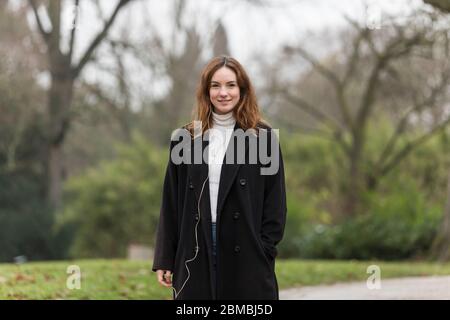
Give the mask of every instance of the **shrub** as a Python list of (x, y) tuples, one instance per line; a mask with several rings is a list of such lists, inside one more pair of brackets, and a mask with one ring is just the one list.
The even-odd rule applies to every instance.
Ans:
[(139, 243), (152, 246), (154, 239), (154, 235), (159, 215), (161, 188), (165, 167), (166, 154), (146, 141), (138, 135), (134, 135), (132, 145), (118, 147), (118, 156), (116, 160), (104, 163), (80, 176), (72, 178), (67, 184), (66, 191), (66, 207), (58, 223), (59, 228), (72, 226), (76, 229), (70, 254), (74, 257), (123, 257), (126, 253), (127, 246), (132, 243)]

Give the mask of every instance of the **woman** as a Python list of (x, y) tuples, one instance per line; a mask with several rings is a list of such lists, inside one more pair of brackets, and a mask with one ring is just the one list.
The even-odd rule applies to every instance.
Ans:
[[(278, 288), (275, 271), (276, 246), (283, 237), (286, 215), (286, 201), (283, 163), (279, 146), (268, 143), (264, 136), (273, 142), (276, 136), (261, 118), (253, 87), (245, 71), (239, 62), (231, 57), (221, 56), (212, 59), (203, 70), (197, 92), (196, 120), (181, 129), (185, 133), (189, 133), (188, 146), (180, 154), (186, 159), (193, 160), (197, 145), (201, 147), (201, 160), (180, 162), (173, 159), (175, 145), (180, 146), (176, 139), (171, 144), (171, 156), (167, 168), (163, 190), (163, 197), (157, 234), (153, 268), (161, 285), (174, 288), (174, 299), (278, 299)], [(250, 161), (255, 154), (255, 144), (270, 156), (278, 154), (278, 170), (269, 174), (261, 174), (268, 166), (268, 161)], [(244, 140), (238, 138), (238, 133), (245, 133)]]

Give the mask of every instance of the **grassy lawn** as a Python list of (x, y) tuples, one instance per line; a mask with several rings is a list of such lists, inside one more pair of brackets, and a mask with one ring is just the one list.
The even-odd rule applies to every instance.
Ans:
[[(163, 288), (157, 283), (155, 275), (151, 270), (151, 262), (116, 260), (82, 260), (78, 261), (37, 262), (20, 265), (8, 264), (0, 264), (0, 299), (171, 299), (171, 289)], [(367, 267), (373, 264), (378, 265), (381, 270), (381, 279), (385, 278), (409, 276), (450, 275), (450, 263), (442, 264), (419, 262), (408, 262), (344, 261), (281, 260), (277, 260), (276, 270), (280, 289), (296, 286), (310, 285), (359, 280), (365, 280), (371, 275), (366, 273)], [(67, 267), (71, 265), (78, 265), (81, 270), (81, 289), (70, 290), (66, 286), (67, 276)]]

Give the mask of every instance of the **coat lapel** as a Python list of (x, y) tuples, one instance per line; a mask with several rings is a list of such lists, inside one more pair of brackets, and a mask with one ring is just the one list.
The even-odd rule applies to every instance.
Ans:
[[(211, 213), (210, 207), (210, 203), (209, 180), (205, 182), (209, 171), (207, 162), (203, 158), (203, 153), (206, 147), (209, 143), (209, 141), (204, 141), (200, 135), (199, 137), (195, 138), (192, 145), (191, 150), (194, 150), (191, 154), (191, 158), (192, 164), (190, 165), (191, 169), (190, 178), (195, 194), (195, 214), (198, 214), (197, 209), (199, 205), (200, 211), (200, 227), (203, 231), (206, 241), (208, 256), (209, 258), (212, 247)], [(195, 150), (193, 149), (197, 146), (201, 147), (201, 154), (202, 156), (201, 163), (197, 164), (194, 163), (194, 154)], [(195, 141), (196, 139), (200, 139), (200, 141)], [(203, 192), (201, 191), (203, 186)]]
[[(202, 158), (201, 164), (195, 164), (191, 165), (191, 174), (190, 176), (193, 184), (196, 198), (198, 202), (200, 200), (201, 220), (211, 223), (210, 204), (209, 184), (208, 181), (204, 182), (208, 176), (209, 171), (207, 162)], [(201, 140), (202, 156), (205, 149), (209, 142)], [(195, 139), (202, 139), (200, 136)], [(203, 194), (202, 191), (202, 186), (203, 188)], [(198, 204), (196, 202), (196, 207)]]
[[(195, 139), (201, 139), (202, 159), (201, 163), (191, 165), (191, 171), (190, 178), (194, 187), (195, 194), (197, 202), (195, 204), (197, 212), (198, 204), (200, 207), (200, 229), (202, 229), (205, 240), (207, 256), (208, 257), (209, 269), (212, 270), (212, 243), (211, 214), (209, 180), (205, 182), (209, 172), (207, 161), (204, 161), (203, 157), (203, 153), (208, 145), (210, 141), (203, 141), (201, 136)], [(213, 282), (212, 273), (210, 273), (210, 277), (211, 291), (214, 299), (216, 295), (215, 290), (215, 286)], [(195, 143), (195, 141), (192, 149), (193, 150)], [(203, 192), (201, 191), (203, 186)]]
[[(231, 143), (232, 139), (234, 139), (235, 135), (237, 129), (241, 129), (241, 128), (236, 121), (233, 134), (228, 144), (226, 153), (222, 163), (217, 203), (217, 217), (218, 221), (223, 208), (225, 200), (229, 192), (234, 181), (241, 164), (238, 164), (236, 160), (236, 153), (238, 149), (236, 143)], [(234, 158), (233, 163), (229, 164), (226, 163), (226, 154), (229, 153), (232, 147), (234, 147)], [(247, 154), (248, 145), (249, 144), (245, 143), (245, 154)]]

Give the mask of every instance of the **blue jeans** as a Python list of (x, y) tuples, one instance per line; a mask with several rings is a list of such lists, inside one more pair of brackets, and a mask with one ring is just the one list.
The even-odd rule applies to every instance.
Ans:
[(216, 255), (216, 242), (217, 244), (216, 235), (216, 223), (212, 222), (212, 252), (214, 259)]
[(213, 268), (212, 272), (214, 281), (216, 281), (216, 257), (217, 251), (216, 246), (217, 248), (217, 243), (216, 234), (217, 236), (216, 227), (216, 223), (212, 222), (212, 226), (211, 224), (212, 230), (212, 260)]

